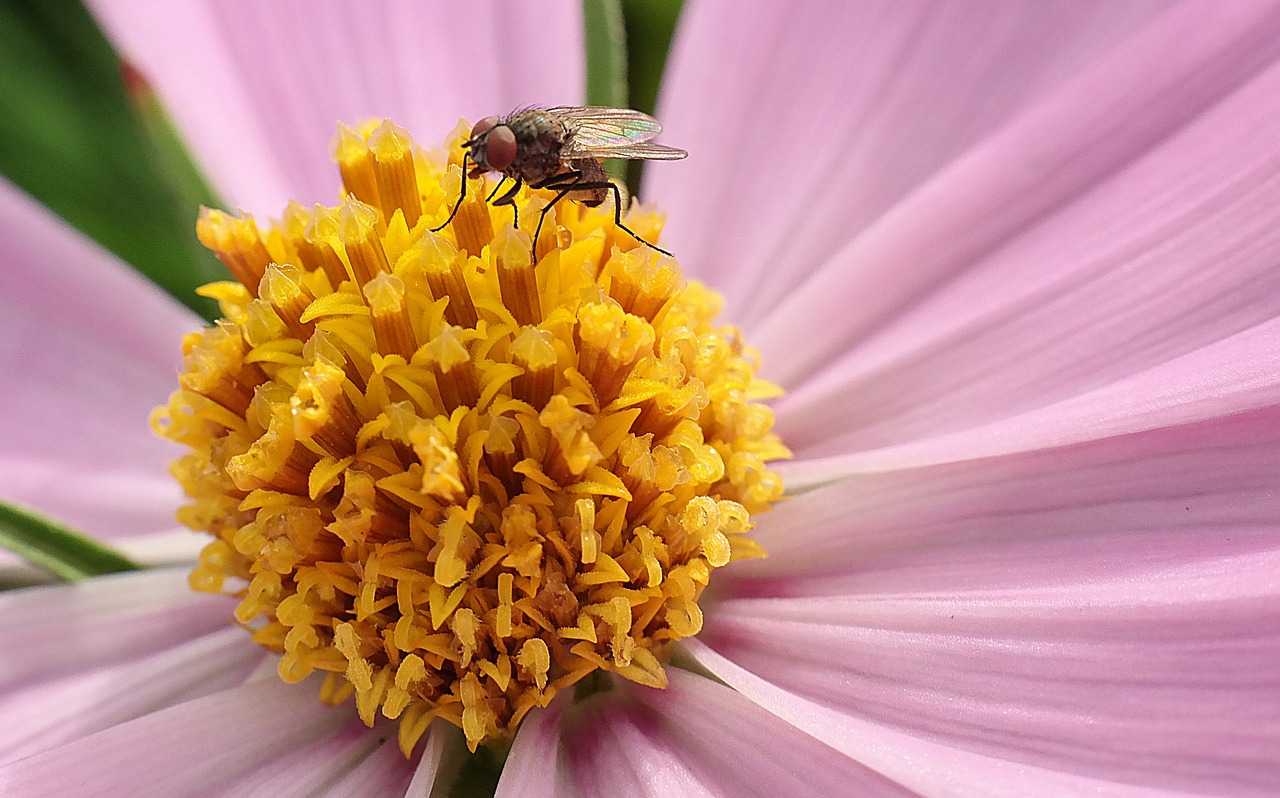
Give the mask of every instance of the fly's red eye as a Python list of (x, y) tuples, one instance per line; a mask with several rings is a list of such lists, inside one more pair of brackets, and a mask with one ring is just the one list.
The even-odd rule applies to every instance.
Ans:
[(469, 138), (473, 141), (486, 133), (499, 124), (500, 120), (498, 116), (489, 116), (478, 121), (473, 127)]
[(507, 125), (499, 125), (490, 130), (485, 143), (485, 155), (489, 167), (496, 171), (501, 171), (507, 168), (515, 159), (517, 152), (517, 143), (513, 131)]

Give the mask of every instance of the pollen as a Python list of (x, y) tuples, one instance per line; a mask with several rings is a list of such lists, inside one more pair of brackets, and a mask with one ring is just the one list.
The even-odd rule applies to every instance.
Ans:
[[(756, 357), (732, 327), (716, 324), (719, 296), (684, 276), (678, 263), (617, 228), (611, 207), (587, 209), (566, 199), (549, 207), (536, 249), (530, 237), (553, 194), (522, 189), (513, 209), (485, 204), (497, 179), (462, 174), (465, 123), (434, 153), (415, 146), (407, 131), (388, 122), (340, 128), (332, 148), (343, 186), (341, 203), (309, 209), (293, 202), (272, 223), (206, 209), (197, 223), (198, 238), (224, 262), (235, 279), (200, 289), (221, 304), (221, 320), (186, 338), (178, 391), (152, 415), (155, 431), (188, 447), (172, 469), (192, 501), (179, 511), (180, 522), (212, 536), (189, 580), (196, 590), (230, 593), (240, 599), (235, 615), (257, 642), (279, 654), (279, 676), (292, 684), (317, 674), (321, 700), (335, 704), (352, 698), (362, 720), (397, 719), (406, 756), (434, 718), (458, 725), (471, 748), (509, 736), (526, 715), (597, 671), (662, 688), (672, 643), (702, 629), (699, 600), (715, 569), (765, 553), (749, 536), (754, 518), (782, 497), (783, 485), (767, 464), (790, 454), (772, 431), (773, 413), (761, 402), (779, 391), (756, 376)], [(649, 242), (661, 232), (660, 216), (633, 208), (627, 223)], [(463, 210), (440, 232), (464, 180), (471, 180)]]

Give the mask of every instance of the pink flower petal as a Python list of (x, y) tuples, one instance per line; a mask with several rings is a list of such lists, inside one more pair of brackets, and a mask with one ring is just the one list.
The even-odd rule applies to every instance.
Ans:
[(1280, 141), (1276, 57), (1280, 52), (1280, 7), (1260, 4), (1192, 4), (1167, 15), (954, 163), (885, 216), (781, 302), (753, 332), (772, 377), (792, 388), (793, 398), (781, 408), (783, 430), (812, 440), (812, 429), (796, 430), (790, 419), (813, 418), (812, 409), (836, 395), (853, 398), (829, 424), (864, 427), (860, 447), (922, 434), (917, 420), (927, 415), (948, 429), (1053, 401), (1188, 351), (1275, 315), (1277, 291), (1267, 291), (1280, 245), (1274, 235), (1276, 141)]
[(15, 795), (59, 795), (136, 796), (141, 790), (150, 795), (241, 794), (263, 767), (271, 771), (292, 753), (315, 745), (322, 749), (308, 763), (312, 768), (323, 765), (323, 741), (345, 728), (359, 724), (350, 707), (334, 708), (321, 705), (312, 689), (273, 680), (252, 683), (170, 707), (138, 719), (0, 767), (0, 793)]
[(650, 723), (659, 723), (672, 749), (714, 794), (739, 796), (820, 795), (898, 796), (915, 794), (766, 712), (739, 692), (701, 676), (673, 668), (668, 670), (670, 684), (666, 690), (632, 688), (635, 698), (652, 712)]
[[(1146, 371), (1050, 405), (977, 426), (876, 449), (780, 464), (779, 469), (793, 490), (808, 484), (820, 484), (840, 474), (871, 470), (888, 470), (1029, 451), (1193, 423), (1273, 405), (1280, 399), (1280, 385), (1275, 364), (1280, 360), (1280, 319), (1273, 319), (1219, 342), (1155, 365)], [(833, 438), (852, 449), (849, 438), (833, 434)]]
[(417, 765), (411, 781), (405, 792), (406, 798), (413, 798), (417, 796), (430, 795), (437, 775), (440, 771), (447, 744), (456, 729), (443, 722), (436, 722), (430, 726), (423, 742), (419, 744)]
[[(383, 734), (379, 735), (361, 724), (351, 723), (348, 727), (353, 737), (359, 735), (368, 747), (370, 739), (378, 744), (374, 750), (353, 766), (349, 766), (346, 773), (317, 793), (322, 798), (344, 798), (355, 795), (396, 796), (401, 795), (411, 798), (431, 793), (427, 792), (414, 792), (412, 784), (416, 777), (417, 763), (405, 758), (396, 741), (395, 725), (389, 723), (383, 725)], [(282, 794), (263, 792), (264, 797)]]
[(803, 731), (923, 795), (980, 798), (995, 795), (1051, 795), (1065, 798), (1103, 795), (1121, 798), (1171, 798), (1187, 793), (1105, 781), (978, 754), (928, 738), (910, 735), (894, 728), (877, 724), (788, 692), (738, 666), (698, 640), (690, 639), (681, 644), (697, 661), (749, 699)]
[[(701, 797), (716, 795), (711, 785), (703, 782), (682, 758), (665, 732), (662, 721), (640, 707), (610, 695), (601, 695), (572, 707), (570, 717), (562, 719), (561, 764), (568, 772), (567, 780), (573, 783), (579, 796), (616, 796), (620, 798), (669, 795)], [(563, 780), (558, 777), (549, 783)]]
[(567, 702), (555, 701), (546, 709), (534, 710), (520, 726), (505, 764), (495, 794), (495, 798), (571, 798), (579, 794), (573, 782), (573, 774), (561, 750), (562, 716)]
[(346, 722), (323, 737), (318, 737), (254, 768), (241, 771), (234, 778), (219, 785), (219, 794), (250, 797), (273, 798), (277, 796), (383, 796), (406, 795), (416, 765), (404, 757), (397, 746), (395, 724), (380, 722), (372, 730), (352, 716), (348, 708), (326, 708), (332, 713), (346, 718)]
[[(336, 717), (337, 728), (263, 760), (249, 752), (218, 777), (223, 794), (280, 795), (330, 789), (334, 795), (403, 792), (415, 770), (395, 745), (395, 724), (385, 722), (372, 732), (345, 710), (326, 710), (315, 696), (315, 685), (285, 686), (274, 676), (275, 661), (230, 622), (231, 601), (192, 593), (180, 573), (159, 571), (93, 580), (81, 585), (38, 589), (0, 596), (0, 617), (7, 619), (1, 629), (10, 667), (0, 683), (0, 710), (10, 722), (0, 732), (0, 761), (16, 763), (25, 756), (49, 760), (49, 751), (66, 747), (109, 759), (128, 753), (107, 740), (130, 736), (162, 716), (167, 717), (219, 690), (229, 691), (209, 699), (217, 704), (238, 702), (234, 688), (248, 680), (303, 697)], [(89, 778), (109, 794), (136, 794), (135, 771), (114, 776), (95, 771)], [(217, 610), (216, 627), (182, 609), (180, 597), (190, 604)], [(116, 646), (108, 650), (92, 643), (94, 636), (113, 635)], [(199, 751), (200, 739), (192, 739), (189, 748), (175, 742), (168, 753)], [(256, 665), (270, 659), (268, 679), (251, 678)], [(222, 744), (217, 734), (204, 741), (214, 748)], [(185, 734), (204, 734), (198, 726), (183, 727)], [(277, 709), (286, 716), (296, 708), (287, 703)], [(48, 624), (49, 612), (60, 623)], [(170, 794), (162, 786), (154, 794)]]
[(770, 553), (768, 559), (733, 565), (714, 586), (737, 596), (853, 595), (1072, 585), (1081, 580), (1112, 579), (1175, 565), (1264, 552), (1280, 546), (1280, 468), (1280, 405), (1253, 412), (1051, 450), (1035, 450), (1008, 456), (854, 476), (787, 500), (759, 519), (754, 536)]
[(0, 686), (0, 715), (7, 720), (0, 728), (0, 762), (10, 762), (115, 726), (177, 703), (239, 685), (267, 655), (266, 650), (251, 642), (246, 632), (225, 622), (223, 629), (198, 635), (155, 653), (142, 652), (121, 662), (105, 663), (68, 658), (67, 665), (77, 669), (65, 675), (38, 678), (18, 686)]
[(670, 216), (667, 241), (692, 273), (728, 292), (729, 315), (737, 322), (749, 321), (932, 174), (1130, 33), (1166, 5), (1162, 2), (1015, 3), (841, 2), (763, 4), (745, 15), (734, 1), (689, 4), (674, 43), (659, 115), (666, 127), (663, 140), (692, 152), (686, 163), (648, 168), (646, 197), (661, 199)]
[(666, 737), (661, 720), (615, 694), (600, 694), (567, 708), (563, 714), (554, 708), (545, 713), (537, 713), (522, 726), (517, 738), (527, 738), (521, 746), (513, 748), (496, 793), (501, 798), (520, 796), (558, 796), (587, 798), (606, 795), (618, 798), (672, 795), (699, 797), (716, 795), (710, 785), (701, 781)]
[(261, 212), (278, 212), (283, 206), (280, 198), (288, 195), (290, 176), (271, 142), (265, 121), (259, 118), (248, 76), (238, 65), (217, 17), (215, 3), (148, 3), (143, 0), (90, 0), (87, 4), (122, 55), (150, 83), (166, 105), (194, 158), (200, 163), (217, 192), (229, 203)]
[(0, 181), (0, 261), (0, 372), (7, 376), (0, 398), (0, 497), (31, 507), (88, 532), (103, 536), (150, 533), (174, 528), (173, 512), (182, 494), (167, 471), (176, 451), (150, 433), (147, 415), (176, 388), (174, 373), (180, 362), (180, 335), (200, 325), (199, 319), (5, 181)]
[(125, 662), (176, 646), (228, 627), (235, 602), (231, 599), (193, 592), (188, 585), (184, 569), (136, 572), (102, 577), (76, 584), (34, 588), (0, 594), (0, 636), (6, 656), (0, 658), (0, 685), (15, 685), (30, 680)]
[(114, 548), (134, 562), (147, 567), (192, 564), (197, 560), (200, 552), (209, 541), (208, 537), (185, 528), (181, 528), (168, 532), (130, 537), (113, 541)]
[[(1249, 412), (1052, 450), (856, 476), (794, 498), (760, 520), (759, 538), (772, 553), (768, 560), (736, 566), (716, 586), (728, 598), (706, 608), (707, 629), (688, 649), (719, 677), (809, 733), (919, 790), (929, 783), (902, 768), (962, 774), (976, 794), (1123, 794), (1129, 784), (1230, 795), (1267, 794), (1280, 774), (1273, 752), (1280, 741), (1280, 680), (1273, 665), (1280, 653), (1280, 540), (1275, 522), (1280, 505), (1280, 409), (1274, 404)], [(1011, 787), (1007, 779), (1031, 766), (1087, 779), (1076, 786)]]
[(912, 794), (777, 719), (732, 690), (704, 678), (676, 669), (669, 669), (670, 686), (665, 691), (620, 684), (614, 692), (598, 695), (578, 706), (559, 701), (545, 711), (535, 711), (519, 731), (499, 784), (498, 797), (530, 796), (759, 795), (899, 795)]
[(1280, 742), (1280, 677), (1274, 665), (1280, 655), (1280, 542), (1239, 553), (1185, 556), (1175, 565), (1134, 562), (1112, 574), (1023, 589), (1001, 588), (829, 598), (728, 600), (714, 607), (700, 640), (739, 666), (782, 689), (840, 712), (995, 757), (1116, 782), (1233, 795), (1264, 794), (1280, 780), (1280, 763), (1273, 754)]
[(523, 104), (570, 104), (580, 101), (583, 88), (580, 4), (566, 1), (534, 6), (525, 4), (388, 1), (355, 5), (211, 0), (177, 5), (117, 0), (93, 0), (90, 5), (119, 48), (153, 83), (196, 153), (229, 201), (263, 214), (279, 214), (288, 199), (333, 203), (339, 195), (336, 171), (329, 158), (329, 143), (338, 122), (357, 123), (371, 117), (392, 117), (428, 146), (437, 146), (463, 113), (473, 118), (506, 113)]

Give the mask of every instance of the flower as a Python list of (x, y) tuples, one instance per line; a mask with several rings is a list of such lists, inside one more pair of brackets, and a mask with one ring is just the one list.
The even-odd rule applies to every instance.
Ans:
[[(733, 565), (716, 583), (701, 635), (683, 642), (666, 691), (624, 686), (530, 715), (513, 742), (498, 794), (1267, 794), (1276, 780), (1280, 717), (1277, 489), (1279, 172), (1280, 14), (1272, 4), (993, 5), (857, 4), (766, 6), (745, 19), (732, 4), (694, 4), (680, 31), (661, 110), (668, 140), (695, 153), (687, 163), (649, 171), (646, 195), (671, 213), (664, 240), (690, 272), (726, 292), (727, 314), (763, 352), (764, 373), (789, 391), (776, 405), (778, 429), (797, 457), (780, 468), (795, 496), (758, 521), (768, 560)], [(207, 790), (426, 791), (456, 740), (434, 726), (412, 764), (348, 713), (278, 683), (226, 619), (229, 603), (187, 593), (180, 572), (156, 571), (4, 596), (6, 730), (0, 780), (12, 793), (85, 783), (160, 794)], [(27, 473), (43, 438), (54, 455), (101, 434), (102, 402), (65, 394), (63, 380), (125, 393), (117, 372), (84, 353), (110, 347), (97, 334), (108, 319), (177, 332), (181, 317), (8, 191), (0, 208), (31, 243), (7, 241), (6, 322), (30, 334), (3, 362), (22, 404), (0, 417), (7, 433), (30, 429), (8, 472)], [(171, 33), (150, 37), (104, 9), (117, 40), (157, 78), (186, 129), (258, 119), (207, 98), (183, 108), (179, 68), (159, 69), (158, 53), (255, 65), (252, 107), (316, 110), (278, 78), (314, 74), (248, 38), (271, 26), (189, 24), (217, 49)], [(265, 145), (232, 159), (232, 138), (212, 126), (192, 139), (204, 162), (252, 209), (281, 207), (269, 174), (319, 175), (324, 150), (298, 146), (276, 168)], [(75, 498), (109, 504), (128, 441), (85, 457), (46, 492), (3, 490), (57, 514), (66, 485), (102, 485)], [(106, 309), (53, 263), (85, 265), (93, 287), (112, 286)], [(159, 344), (124, 359), (144, 375), (171, 356)], [(414, 41), (405, 56), (440, 57), (464, 37), (443, 35), (439, 49)], [(33, 358), (31, 342), (48, 329), (62, 334)], [(544, 38), (524, 36), (530, 53), (555, 52)], [(387, 99), (385, 113), (429, 131)], [(465, 72), (510, 62), (466, 59)]]
[[(278, 225), (203, 209), (196, 232), (237, 278), (201, 289), (219, 300), (224, 318), (185, 339), (180, 389), (151, 416), (155, 430), (189, 448), (171, 469), (191, 501), (178, 520), (212, 536), (190, 578), (193, 589), (237, 594), (236, 620), (252, 626), (254, 640), (281, 654), (277, 672), (288, 683), (322, 672), (321, 697), (335, 705), (353, 695), (360, 717), (372, 728), (378, 715), (399, 721), (399, 745), (407, 756), (436, 717), (461, 727), (470, 749), (509, 738), (527, 713), (610, 672), (643, 686), (667, 687), (662, 653), (703, 626), (698, 600), (717, 568), (764, 554), (749, 538), (753, 518), (782, 497), (783, 485), (765, 463), (790, 455), (771, 430), (773, 413), (759, 402), (778, 390), (755, 376), (754, 356), (733, 328), (713, 323), (720, 298), (699, 283), (685, 283), (676, 259), (647, 242), (661, 227), (656, 215), (632, 211), (624, 224), (611, 209), (565, 204), (518, 184), (490, 207), (500, 185), (462, 180), (476, 129), (462, 124), (437, 156), (414, 145), (409, 132), (387, 120), (360, 130), (339, 126), (336, 161), (348, 194), (338, 208), (288, 206)], [(568, 113), (527, 112), (553, 136)], [(511, 135), (515, 121), (489, 128)]]

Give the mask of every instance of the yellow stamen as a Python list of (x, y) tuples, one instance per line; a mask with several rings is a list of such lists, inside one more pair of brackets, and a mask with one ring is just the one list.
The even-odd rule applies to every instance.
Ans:
[(289, 328), (291, 333), (299, 340), (307, 340), (314, 331), (314, 323), (301, 321), (301, 316), (316, 298), (304, 282), (302, 272), (298, 267), (288, 264), (281, 266), (271, 263), (259, 286), (258, 295), (270, 303), (279, 317)]
[(493, 239), (491, 246), (495, 256), (502, 300), (520, 325), (533, 325), (542, 321), (542, 313), (530, 251), (530, 240), (528, 235), (507, 225)]
[(197, 224), (197, 236), (202, 245), (210, 249), (224, 264), (236, 279), (252, 292), (257, 290), (258, 285), (272, 259), (263, 242), (255, 222), (251, 216), (232, 217), (222, 212), (201, 207)]
[[(297, 247), (302, 267), (314, 272), (318, 268), (323, 269), (333, 290), (337, 290), (343, 281), (349, 279), (344, 263), (336, 252), (334, 246), (338, 241), (338, 218), (336, 210), (317, 205), (310, 218), (301, 225), (302, 231)], [(299, 222), (306, 212), (294, 203), (291, 207)]]
[(384, 211), (398, 211), (403, 214), (406, 225), (411, 229), (416, 224), (421, 214), (422, 207), (411, 149), (412, 142), (407, 131), (386, 120), (369, 137), (369, 149), (373, 156), (373, 169), (376, 179), (380, 204)]
[(331, 145), (332, 156), (339, 168), (344, 188), (348, 194), (358, 200), (371, 206), (380, 206), (378, 187), (374, 166), (374, 157), (367, 142), (369, 136), (340, 123)]
[[(473, 187), (459, 207), (451, 228), (457, 244), (457, 248), (468, 255), (480, 257), (484, 247), (492, 241), (494, 234), (491, 210), (481, 197), (475, 196), (476, 188)], [(457, 196), (457, 189), (449, 186), (452, 181), (446, 181), (446, 188), (450, 196)], [(482, 181), (478, 187), (483, 192), (484, 186)]]
[(418, 348), (408, 311), (405, 282), (392, 274), (381, 273), (364, 285), (363, 292), (370, 309), (372, 325), (379, 352), (386, 354), (397, 354), (408, 360)]
[[(472, 190), (449, 229), (432, 234), (456, 203), (461, 156), (456, 135), (450, 165), (417, 149), (403, 130), (386, 123), (340, 129), (333, 145), (347, 195), (337, 207), (288, 205), (281, 223), (262, 232), (251, 218), (203, 211), (197, 232), (240, 282), (209, 285), (201, 293), (219, 300), (225, 319), (184, 341), (185, 367), (177, 393), (152, 415), (156, 431), (190, 448), (173, 468), (192, 501), (179, 520), (213, 536), (190, 580), (196, 589), (238, 594), (237, 621), (253, 629), (252, 639), (280, 654), (279, 673), (289, 683), (322, 672), (321, 699), (330, 704), (353, 698), (361, 719), (397, 718), (406, 755), (434, 717), (458, 725), (472, 748), (512, 733), (522, 718), (596, 670), (662, 688), (670, 644), (703, 628), (699, 599), (715, 569), (764, 552), (748, 537), (753, 517), (782, 497), (783, 487), (767, 461), (789, 455), (772, 431), (772, 413), (754, 401), (778, 393), (755, 376), (755, 360), (733, 329), (712, 324), (720, 300), (701, 284), (685, 284), (679, 265), (615, 229), (610, 208), (586, 209), (566, 201), (548, 214), (533, 260), (529, 236), (551, 194), (523, 189), (515, 199), (522, 226), (494, 231), (489, 207)], [(657, 238), (661, 219), (653, 214), (636, 223), (648, 238)]]
[(424, 349), (425, 358), (435, 378), (443, 409), (450, 413), (460, 407), (475, 405), (479, 397), (475, 366), (464, 343), (467, 332), (460, 327), (450, 326), (444, 328)]
[(417, 270), (424, 274), (433, 297), (447, 300), (446, 317), (451, 324), (467, 328), (475, 328), (479, 318), (465, 279), (467, 256), (447, 240), (429, 231), (424, 231), (421, 240), (406, 252), (404, 260), (406, 270)]
[(379, 274), (391, 271), (377, 228), (378, 220), (378, 209), (356, 200), (348, 199), (339, 212), (338, 232), (348, 260), (351, 276), (361, 289)]
[(617, 255), (610, 260), (605, 271), (608, 294), (628, 313), (653, 321), (665, 306), (668, 300), (679, 287), (681, 272), (674, 258), (662, 255), (646, 247), (640, 247)]
[(536, 409), (541, 410), (549, 400), (554, 386), (554, 370), (557, 360), (554, 344), (555, 336), (549, 331), (526, 325), (513, 340), (511, 346), (512, 360), (523, 372), (512, 381), (512, 396), (526, 402)]

